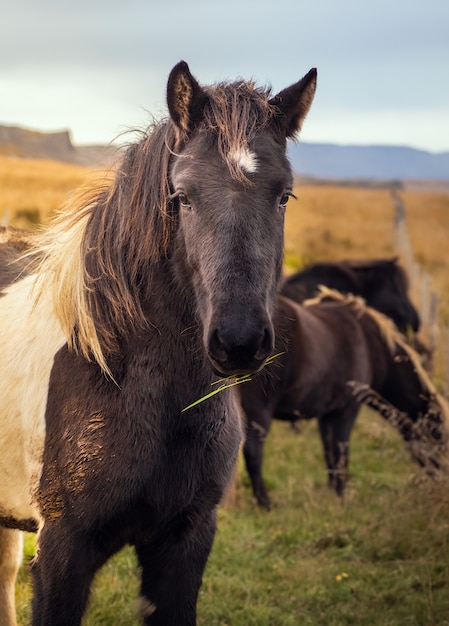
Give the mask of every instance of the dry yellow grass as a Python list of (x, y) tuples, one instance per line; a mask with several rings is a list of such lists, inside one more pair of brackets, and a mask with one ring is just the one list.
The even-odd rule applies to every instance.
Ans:
[(394, 255), (394, 238), (393, 225), (394, 208), (389, 191), (384, 190), (337, 186), (315, 186), (307, 185), (295, 188), (294, 192), (298, 199), (289, 201), (286, 223), (286, 257), (287, 271), (318, 260), (334, 260), (344, 258), (384, 257)]
[[(316, 186), (306, 185), (295, 188), (297, 200), (291, 199), (289, 203), (286, 222), (286, 251), (287, 271), (318, 260), (334, 260), (344, 258), (362, 258), (395, 256), (394, 203), (389, 190), (336, 186)], [(449, 274), (447, 270), (449, 259), (449, 192), (435, 191), (401, 191), (399, 194), (405, 206), (407, 227), (415, 259), (424, 272), (428, 272), (436, 289), (449, 296)]]
[(408, 228), (415, 260), (431, 275), (436, 287), (444, 294), (449, 295), (449, 273), (448, 269), (449, 261), (449, 193), (422, 191), (403, 191), (401, 195), (406, 207)]
[[(347, 258), (387, 257), (396, 255), (394, 224), (394, 203), (389, 190), (336, 186), (312, 186), (308, 185), (295, 188), (298, 200), (290, 199), (286, 223), (286, 253), (287, 271), (295, 269), (309, 262)], [(399, 194), (405, 206), (407, 227), (416, 263), (429, 275), (435, 288), (444, 296), (449, 296), (449, 274), (447, 270), (449, 259), (449, 192), (435, 191), (401, 191)]]
[[(396, 256), (394, 224), (395, 205), (389, 189), (332, 185), (326, 186), (305, 184), (296, 187), (294, 191), (298, 199), (290, 199), (286, 221), (285, 267), (287, 273), (318, 260), (356, 259)], [(6, 218), (11, 225), (28, 227), (37, 222), (46, 223), (53, 212), (64, 205), (71, 191), (105, 177), (107, 172), (94, 172), (84, 167), (52, 161), (17, 159), (0, 155), (0, 223)], [(449, 369), (446, 364), (449, 360), (449, 322), (449, 273), (446, 269), (449, 261), (449, 192), (425, 190), (404, 190), (399, 192), (406, 209), (407, 228), (416, 262), (430, 279), (430, 289), (438, 292), (440, 301), (439, 307), (442, 329), (434, 340), (438, 342), (436, 360), (438, 375)], [(412, 298), (418, 310), (422, 309), (421, 286), (416, 280), (412, 287)], [(428, 328), (424, 334), (428, 338)], [(449, 389), (449, 376), (446, 384)], [(405, 265), (406, 259), (400, 258)]]
[(88, 168), (71, 164), (45, 160), (19, 159), (0, 155), (0, 223), (8, 223), (15, 226), (26, 227), (38, 223), (46, 223), (53, 212), (64, 204), (70, 191), (82, 185), (93, 175)]

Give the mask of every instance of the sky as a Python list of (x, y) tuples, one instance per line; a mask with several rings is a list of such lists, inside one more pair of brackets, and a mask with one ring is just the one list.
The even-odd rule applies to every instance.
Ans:
[(303, 141), (347, 145), (400, 145), (436, 152), (449, 151), (449, 0), (224, 0), (17, 0), (10, 2), (0, 21), (0, 123), (46, 131), (70, 130), (74, 144), (110, 143), (131, 128), (145, 128), (152, 118), (166, 117), (165, 92), (168, 73), (183, 58), (198, 81), (203, 84), (239, 78), (254, 79), (263, 86), (270, 85), (274, 94), (300, 79), (312, 66), (318, 69), (318, 91), (300, 136)]

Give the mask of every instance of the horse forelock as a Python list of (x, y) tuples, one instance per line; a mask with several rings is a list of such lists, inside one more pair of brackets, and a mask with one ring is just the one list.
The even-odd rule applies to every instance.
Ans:
[(215, 132), (217, 139), (217, 145), (220, 155), (225, 162), (232, 176), (239, 180), (248, 182), (247, 174), (257, 170), (257, 155), (249, 150), (249, 144), (259, 131), (267, 127), (275, 114), (275, 109), (270, 103), (271, 91), (267, 88), (257, 87), (253, 81), (238, 81), (233, 83), (221, 83), (205, 88), (208, 98), (204, 111), (204, 116), (200, 126), (203, 130)]

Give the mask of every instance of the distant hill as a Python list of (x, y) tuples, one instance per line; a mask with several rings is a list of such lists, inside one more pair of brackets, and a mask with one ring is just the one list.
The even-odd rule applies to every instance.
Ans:
[(344, 146), (333, 144), (319, 144), (303, 142), (289, 144), (289, 156), (293, 169), (298, 175), (326, 179), (370, 179), (391, 180), (395, 179), (406, 180), (449, 180), (449, 152), (433, 153), (406, 147), (386, 146)]
[[(385, 146), (344, 146), (333, 144), (324, 144), (300, 142), (289, 144), (289, 157), (294, 171), (298, 176), (318, 179), (345, 180), (434, 180), (449, 181), (449, 152), (435, 154), (407, 147)], [(68, 130), (48, 133), (12, 126), (0, 125), (0, 154), (25, 158), (44, 158), (89, 166), (101, 166), (110, 163), (119, 148), (115, 146), (95, 145), (77, 146), (73, 144)]]
[(0, 155), (13, 156), (21, 158), (42, 158), (88, 166), (100, 166), (108, 164), (117, 150), (114, 146), (95, 145), (77, 146), (73, 145), (68, 130), (48, 133), (12, 126), (0, 125)]

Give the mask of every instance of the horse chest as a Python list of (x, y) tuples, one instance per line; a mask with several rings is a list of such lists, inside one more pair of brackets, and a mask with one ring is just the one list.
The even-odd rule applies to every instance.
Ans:
[[(138, 501), (150, 509), (165, 513), (185, 508), (207, 491), (212, 499), (218, 499), (231, 473), (241, 438), (239, 419), (230, 394), (202, 403), (199, 407), (183, 413), (181, 409), (188, 404), (187, 396), (171, 384), (165, 385), (155, 375), (142, 380), (135, 372), (121, 388), (95, 377), (92, 364), (78, 364), (77, 376), (69, 381), (61, 372), (74, 371), (66, 365), (76, 357), (64, 350), (58, 355), (58, 368), (54, 370), (47, 408), (47, 431), (40, 502), (45, 518), (64, 515), (67, 510), (76, 510), (95, 517), (100, 509), (106, 518), (119, 510), (132, 509)], [(89, 388), (95, 391), (89, 395)]]

